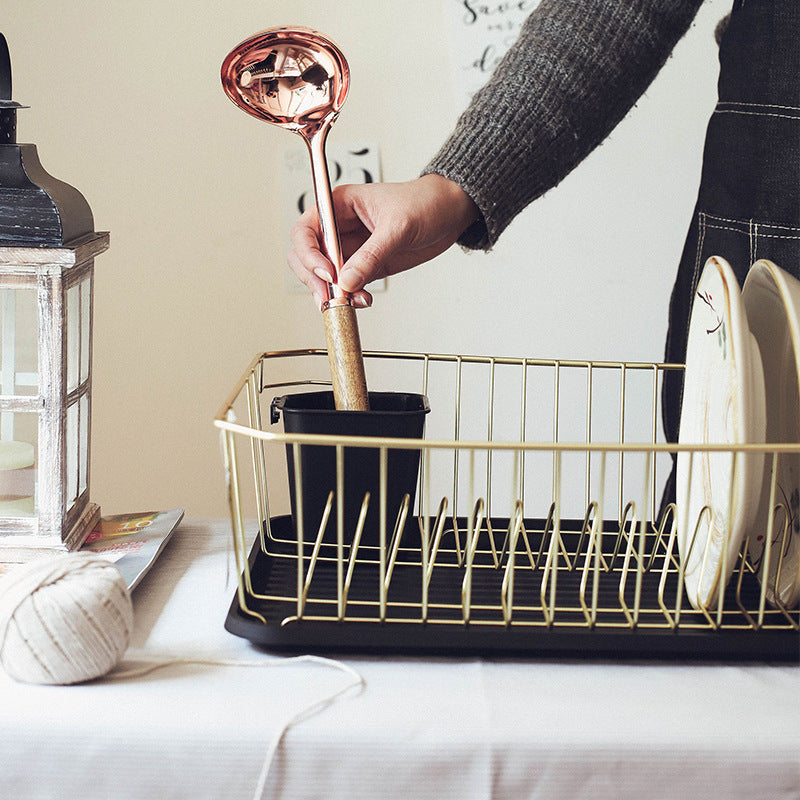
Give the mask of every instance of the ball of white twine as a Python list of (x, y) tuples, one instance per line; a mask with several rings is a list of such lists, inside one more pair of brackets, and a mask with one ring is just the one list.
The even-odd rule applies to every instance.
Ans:
[(93, 554), (73, 553), (35, 561), (14, 568), (0, 580), (0, 662), (10, 676), (22, 682), (41, 684), (71, 684), (103, 676), (117, 665), (128, 646), (133, 626), (133, 609), (129, 590), (120, 572), (114, 564)]

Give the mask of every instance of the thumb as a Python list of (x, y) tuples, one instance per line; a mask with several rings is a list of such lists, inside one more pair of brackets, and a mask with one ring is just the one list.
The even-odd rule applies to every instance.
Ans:
[(340, 269), (338, 282), (342, 289), (348, 292), (355, 292), (363, 289), (366, 284), (385, 275), (387, 264), (402, 245), (402, 234), (397, 231), (380, 231), (376, 229), (370, 236), (351, 256)]

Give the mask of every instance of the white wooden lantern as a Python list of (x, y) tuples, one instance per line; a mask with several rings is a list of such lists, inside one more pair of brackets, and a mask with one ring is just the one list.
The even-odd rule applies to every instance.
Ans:
[(16, 143), (16, 111), (23, 106), (11, 100), (11, 66), (6, 41), (0, 33), (0, 561), (23, 560), (40, 553), (71, 550), (80, 546), (99, 518), (99, 507), (89, 501), (93, 279), (95, 256), (108, 248), (109, 234), (95, 232), (92, 212), (84, 197), (75, 188), (49, 175), (40, 164), (36, 145)]
[(0, 247), (0, 486), (0, 560), (12, 560), (40, 550), (70, 550), (79, 547), (99, 518), (99, 507), (89, 501), (89, 463), (90, 455), (92, 322), (94, 257), (108, 248), (108, 233), (95, 233), (60, 248)]

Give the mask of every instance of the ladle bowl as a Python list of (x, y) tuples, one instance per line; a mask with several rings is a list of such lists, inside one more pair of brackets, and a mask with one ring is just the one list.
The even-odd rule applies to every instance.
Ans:
[(230, 53), (222, 64), (222, 83), (225, 91), (235, 104), (253, 116), (279, 126), (287, 128), (307, 137), (312, 136), (321, 125), (332, 123), (345, 101), (349, 87), (349, 67), (343, 54), (335, 44), (317, 32), (307, 28), (274, 28), (249, 38)]
[(252, 116), (301, 135), (308, 146), (323, 248), (334, 269), (333, 281), (327, 285), (328, 297), (322, 308), (336, 409), (369, 410), (363, 359), (355, 313), (350, 296), (337, 285), (338, 274), (343, 262), (333, 208), (333, 203), (324, 147), (328, 132), (344, 102), (349, 88), (349, 68), (340, 48), (317, 31), (301, 27), (279, 27), (266, 30), (247, 39), (234, 48), (224, 60), (221, 69), (223, 90), (236, 105)]

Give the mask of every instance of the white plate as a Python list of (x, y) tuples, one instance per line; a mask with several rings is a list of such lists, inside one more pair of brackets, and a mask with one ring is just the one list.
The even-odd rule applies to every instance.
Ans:
[[(770, 261), (763, 260), (755, 263), (748, 274), (742, 293), (749, 326), (759, 344), (764, 368), (766, 396), (766, 442), (800, 443), (800, 393), (798, 378), (800, 370), (800, 282)], [(769, 601), (775, 605), (776, 596), (784, 606), (791, 607), (800, 599), (800, 454), (784, 453), (778, 457), (775, 505), (781, 505), (785, 512), (775, 514), (766, 594)], [(772, 461), (770, 457), (765, 464), (765, 472), (756, 528), (751, 534), (749, 548), (751, 560), (758, 569), (760, 578), (769, 508)]]
[[(733, 445), (765, 441), (765, 404), (764, 381), (759, 348), (749, 329), (737, 280), (729, 264), (721, 257), (712, 257), (706, 263), (694, 298), (688, 338), (679, 442), (688, 445)], [(696, 452), (687, 451), (678, 453), (676, 499), (678, 510), (678, 546), (685, 573), (686, 592), (693, 607), (714, 610), (721, 588), (726, 585), (736, 564), (742, 541), (757, 515), (763, 475), (763, 455), (716, 451)]]

